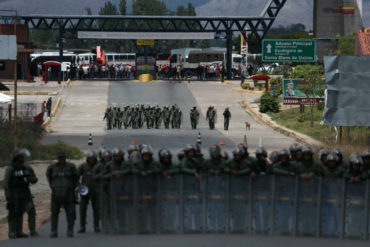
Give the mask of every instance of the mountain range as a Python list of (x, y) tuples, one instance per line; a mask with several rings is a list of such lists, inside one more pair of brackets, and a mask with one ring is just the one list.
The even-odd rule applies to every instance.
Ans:
[[(91, 8), (93, 14), (97, 14), (106, 1), (98, 0), (10, 0), (0, 0), (0, 9), (16, 9), (20, 15), (36, 14), (65, 15), (79, 15), (86, 14), (85, 7)], [(259, 16), (263, 8), (268, 0), (164, 0), (168, 8), (174, 10), (177, 6), (182, 5), (186, 6), (190, 1), (196, 8), (197, 16)], [(313, 0), (288, 0), (286, 4), (279, 14), (274, 24), (275, 26), (280, 25), (287, 25), (301, 23), (305, 25), (308, 30), (312, 30), (313, 8)], [(363, 18), (365, 27), (370, 27), (370, 0), (363, 0)], [(130, 13), (132, 0), (127, 0), (128, 10)], [(112, 3), (117, 5), (120, 0), (111, 0)]]

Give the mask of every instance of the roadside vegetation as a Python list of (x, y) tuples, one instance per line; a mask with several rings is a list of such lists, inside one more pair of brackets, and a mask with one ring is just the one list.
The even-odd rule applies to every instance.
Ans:
[[(83, 158), (83, 153), (77, 148), (64, 143), (59, 141), (58, 143), (49, 145), (41, 145), (42, 136), (44, 135), (45, 131), (42, 127), (33, 123), (29, 122), (18, 122), (18, 147), (23, 148), (27, 148), (31, 153), (31, 157), (27, 160), (52, 160), (56, 158), (58, 151), (62, 150), (66, 152), (68, 159), (79, 159)], [(6, 121), (0, 121), (0, 166), (3, 166), (9, 164), (13, 150), (14, 144), (13, 125)]]

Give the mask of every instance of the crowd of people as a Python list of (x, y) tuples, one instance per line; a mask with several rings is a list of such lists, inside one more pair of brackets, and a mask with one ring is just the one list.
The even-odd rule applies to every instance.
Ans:
[[(121, 107), (116, 106), (108, 107), (105, 112), (103, 120), (106, 120), (107, 130), (127, 128), (132, 127), (132, 129), (138, 129), (142, 128), (146, 125), (146, 129), (160, 129), (163, 121), (164, 128), (180, 129), (182, 123), (183, 113), (176, 103), (170, 107), (166, 105), (161, 107), (158, 105), (151, 106), (151, 105), (144, 106), (143, 104), (139, 105), (138, 104), (134, 106), (127, 105), (121, 109)], [(210, 129), (214, 129), (217, 118), (217, 111), (213, 106), (209, 106), (206, 115), (206, 120), (208, 121)], [(190, 111), (190, 120), (192, 129), (197, 129), (200, 114), (195, 105)], [(231, 117), (231, 113), (228, 107), (226, 108), (223, 114), (224, 118), (224, 130), (228, 130)]]
[[(86, 156), (86, 161), (78, 167), (66, 160), (66, 153), (62, 151), (58, 153), (57, 162), (51, 164), (48, 168), (46, 174), (52, 192), (51, 201), (51, 232), (50, 237), (58, 237), (58, 218), (61, 206), (65, 209), (67, 217), (67, 236), (73, 238), (75, 218), (76, 192), (84, 188), (84, 193), (80, 193), (80, 228), (78, 233), (86, 233), (86, 212), (88, 204), (91, 200), (93, 211), (94, 232), (100, 232), (100, 206), (99, 198), (100, 184), (111, 179), (120, 179), (127, 174), (136, 174), (141, 176), (160, 175), (164, 179), (175, 174), (186, 174), (200, 181), (205, 174), (213, 176), (229, 173), (233, 176), (249, 176), (254, 179), (262, 175), (298, 176), (303, 180), (309, 180), (315, 176), (321, 176), (329, 178), (345, 178), (352, 183), (358, 183), (370, 178), (370, 149), (365, 150), (362, 154), (353, 152), (349, 157), (349, 163), (344, 161), (342, 151), (339, 147), (331, 150), (325, 148), (319, 149), (317, 162), (312, 147), (293, 144), (288, 148), (268, 153), (265, 148), (259, 147), (253, 156), (249, 154), (247, 144), (239, 143), (232, 152), (232, 158), (217, 145), (212, 145), (209, 149), (209, 159), (205, 159), (200, 146), (189, 144), (177, 154), (177, 161), (174, 160), (171, 151), (165, 148), (158, 151), (158, 160), (154, 160), (154, 152), (150, 145), (129, 145), (126, 158), (123, 150), (119, 148), (109, 150), (103, 147), (97, 151), (87, 151)], [(3, 184), (7, 202), (9, 230), (9, 238), (19, 238), (28, 237), (22, 230), (24, 212), (29, 214), (29, 226), (32, 236), (38, 236), (35, 227), (35, 208), (29, 186), (38, 182), (32, 167), (25, 165), (25, 158), (31, 154), (25, 149), (15, 149), (11, 163), (7, 168)]]
[(72, 80), (77, 79), (96, 79), (96, 78), (100, 79), (104, 78), (115, 79), (133, 79), (137, 77), (137, 70), (136, 66), (128, 64), (100, 64), (94, 63), (96, 64), (84, 65), (79, 65), (71, 64), (70, 72), (69, 76)]

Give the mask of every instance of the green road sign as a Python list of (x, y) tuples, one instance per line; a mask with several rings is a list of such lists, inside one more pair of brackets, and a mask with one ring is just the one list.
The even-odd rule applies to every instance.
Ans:
[(316, 42), (311, 39), (264, 39), (263, 42), (262, 54), (262, 58), (263, 62), (316, 62), (317, 57), (316, 56)]

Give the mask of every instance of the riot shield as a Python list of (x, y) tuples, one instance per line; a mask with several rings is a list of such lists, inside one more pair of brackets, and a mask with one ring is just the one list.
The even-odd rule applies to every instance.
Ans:
[(295, 193), (296, 181), (295, 177), (291, 176), (275, 176), (275, 185), (274, 208), (274, 232), (278, 234), (285, 235), (293, 234), (294, 226), (295, 199)]
[(341, 214), (341, 210), (343, 206), (342, 204), (342, 200), (344, 181), (343, 179), (336, 179), (324, 178), (322, 188), (322, 203), (321, 226), (321, 232), (322, 236), (329, 237), (339, 237), (340, 235), (342, 220)]
[(183, 199), (184, 207), (183, 205), (184, 211), (183, 215), (184, 227), (184, 233), (199, 233), (203, 231), (203, 198), (202, 200), (203, 195), (200, 181), (196, 180), (194, 176), (183, 174)]
[(138, 226), (137, 232), (140, 233), (152, 234), (157, 232), (157, 190), (159, 183), (159, 176), (155, 175), (151, 175), (147, 176), (137, 176), (138, 182), (138, 186), (137, 190), (138, 192), (137, 215), (137, 228)]
[(168, 176), (165, 178), (161, 178), (161, 182), (160, 189), (161, 193), (160, 198), (160, 213), (161, 229), (161, 233), (179, 233), (180, 229), (180, 222), (179, 218), (180, 214), (180, 175), (174, 175), (172, 176)]
[(250, 201), (249, 203), (250, 197), (249, 193), (250, 181), (250, 176), (235, 176), (231, 175), (230, 178), (229, 203), (229, 231), (232, 233), (245, 233), (249, 231), (249, 213)]
[(111, 212), (111, 203), (113, 200), (113, 198), (111, 198), (112, 193), (111, 192), (111, 184), (109, 179), (100, 179), (99, 187), (100, 189), (99, 195), (100, 199), (100, 214), (102, 230), (107, 233), (112, 233), (113, 229), (112, 228), (112, 224), (111, 219), (112, 221)]
[(136, 179), (136, 175), (127, 175), (119, 179), (111, 178), (112, 194), (113, 199), (112, 202), (112, 217), (113, 233), (135, 233), (134, 223), (136, 219), (135, 218), (134, 195)]
[(272, 188), (272, 176), (261, 175), (254, 179), (252, 183), (253, 203), (253, 233), (259, 233), (266, 234), (270, 231), (271, 215), (271, 202), (272, 192), (271, 194)]
[(319, 198), (318, 191), (319, 193), (319, 178), (314, 177), (307, 181), (305, 181), (300, 179), (298, 183), (298, 188), (299, 186), (298, 193), (299, 194), (298, 201), (298, 211), (297, 228), (298, 226), (297, 234), (303, 236), (315, 236), (318, 228), (319, 228), (319, 224), (317, 214), (318, 214)]
[(366, 207), (366, 181), (358, 183), (352, 183), (347, 180), (346, 187), (346, 200), (345, 223), (345, 236), (351, 238), (364, 238), (365, 234), (365, 229), (366, 219), (363, 217), (367, 214), (365, 213)]
[(218, 175), (206, 175), (205, 185), (206, 191), (206, 196), (207, 200), (206, 205), (206, 217), (207, 227), (206, 225), (207, 232), (214, 233), (225, 233), (226, 229), (225, 210), (226, 202), (225, 198), (226, 180), (226, 176), (222, 174)]

